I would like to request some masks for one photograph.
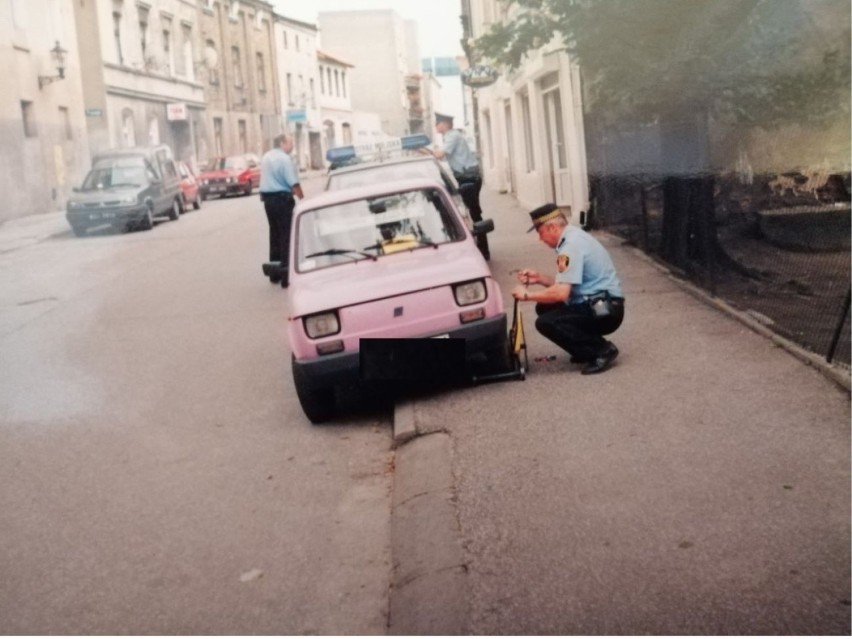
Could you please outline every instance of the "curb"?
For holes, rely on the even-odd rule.
[[[460,531],[454,503],[451,440],[447,433],[441,432],[418,436],[413,402],[404,402],[394,409],[394,444],[397,448],[392,499],[391,530],[392,577],[389,596],[388,633],[394,635],[428,635],[432,636],[464,634],[468,613],[466,600],[467,568],[464,562]]]

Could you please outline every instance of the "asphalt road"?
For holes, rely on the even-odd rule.
[[[75,238],[70,231],[20,248],[0,251],[0,598],[0,629],[5,634],[228,634],[385,634],[390,567],[391,414],[366,410],[326,428],[313,428],[301,413],[292,385],[284,324],[286,295],[261,277],[267,224],[257,195],[210,202],[176,222],[164,221],[148,232]]]

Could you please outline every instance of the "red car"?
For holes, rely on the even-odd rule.
[[[203,198],[216,195],[223,196],[235,193],[250,195],[254,187],[259,187],[260,179],[260,159],[255,154],[242,154],[224,157],[217,157],[210,160],[199,176]]]
[[[198,179],[190,167],[185,162],[178,162],[178,169],[181,180],[181,188],[183,193],[185,209],[191,203],[196,210],[200,209],[203,197]]]

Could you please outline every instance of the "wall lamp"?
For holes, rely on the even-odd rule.
[[[55,46],[50,51],[51,57],[56,65],[58,75],[54,76],[38,76],[39,89],[42,89],[46,85],[59,80],[64,79],[65,63],[65,56],[67,51],[62,48],[57,39]]]

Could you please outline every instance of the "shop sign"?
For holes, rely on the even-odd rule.
[[[188,111],[186,103],[170,103],[166,105],[167,111],[167,121],[184,121],[188,119]]]
[[[306,112],[304,109],[289,109],[287,112],[287,122],[307,122]]]
[[[499,71],[491,66],[483,65],[476,65],[461,72],[461,80],[464,85],[473,88],[481,88],[489,86],[495,83],[499,77]]]

